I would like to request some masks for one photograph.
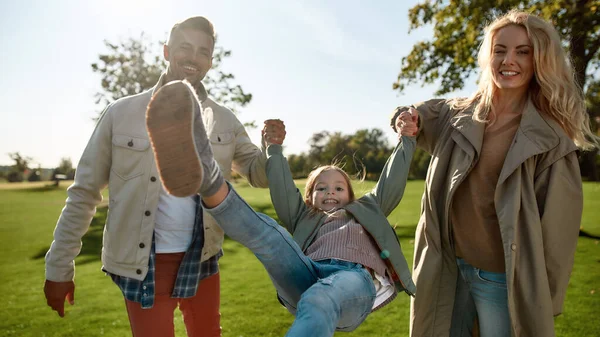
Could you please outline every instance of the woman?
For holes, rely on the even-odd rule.
[[[391,123],[404,135],[416,135],[418,145],[433,155],[427,176],[422,211],[416,234],[414,276],[419,293],[411,302],[411,336],[469,336],[477,317],[481,336],[554,336],[553,317],[561,313],[575,252],[582,211],[582,186],[576,150],[591,148],[598,140],[590,131],[582,93],[574,81],[572,69],[556,31],[548,22],[527,13],[513,11],[488,25],[479,54],[479,63],[482,70],[478,91],[470,99],[432,100],[409,107],[399,107]]]

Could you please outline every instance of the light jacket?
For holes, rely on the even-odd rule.
[[[396,291],[404,291],[410,295],[414,295],[416,291],[406,260],[401,250],[400,243],[394,230],[388,222],[387,217],[398,205],[404,193],[410,164],[416,146],[414,138],[402,137],[402,142],[398,144],[386,163],[375,189],[347,205],[343,208],[352,215],[373,238],[380,249],[382,257],[386,263],[396,286]],[[320,227],[326,219],[327,215],[321,212],[313,214],[305,203],[301,193],[294,183],[288,163],[281,153],[281,145],[270,145],[267,149],[267,175],[269,179],[269,188],[276,213],[283,224],[304,252],[313,241]]]
[[[46,256],[46,279],[53,281],[68,281],[74,278],[74,258],[80,253],[81,239],[88,229],[97,206],[102,200],[101,191],[108,186],[109,190],[108,213],[103,235],[102,261],[104,270],[117,275],[143,280],[147,274],[149,257],[161,184],[146,129],[145,116],[147,106],[153,94],[164,81],[162,77],[154,88],[139,94],[120,99],[109,105],[102,114],[78,164],[74,183],[67,190],[68,198],[56,225],[53,242]],[[208,98],[204,88],[201,84],[197,90],[203,109],[202,115],[215,157],[226,179],[230,178],[232,169],[247,178],[251,185],[257,187],[268,187],[265,170],[266,154],[251,142],[243,125],[231,111]],[[211,216],[204,212],[204,244],[201,261],[204,261],[218,253],[222,246],[223,232]]]
[[[529,102],[524,112],[499,176],[494,197],[504,250],[512,336],[554,336],[553,317],[561,313],[570,274],[572,269],[582,212],[582,186],[575,144],[555,121],[541,113]],[[421,116],[417,144],[432,155],[422,202],[422,211],[416,234],[414,262],[414,278],[420,294],[411,301],[410,336],[449,336],[457,278],[456,255],[451,243],[452,233],[449,211],[457,188],[477,162],[482,144],[485,124],[473,122],[472,111],[458,112],[451,109],[448,101],[433,100],[415,105]]]

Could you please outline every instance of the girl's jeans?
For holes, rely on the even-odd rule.
[[[462,259],[458,257],[457,264],[459,271],[457,282],[455,301],[452,320],[451,337],[471,336],[475,317],[478,318],[480,337],[511,337],[511,326],[508,308],[506,274],[485,271],[472,266]]]
[[[288,232],[270,217],[256,212],[229,186],[230,192],[224,201],[215,208],[207,209],[227,235],[250,249],[265,267],[281,299],[287,308],[296,318],[286,336],[333,336],[335,330],[351,331],[360,325],[371,311],[375,297],[375,288],[370,273],[359,264],[338,260],[328,260],[316,262],[305,256],[301,249]]]

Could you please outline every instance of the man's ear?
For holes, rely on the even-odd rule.
[[[164,44],[163,47],[163,56],[166,61],[170,60],[169,59],[169,46],[166,44]]]

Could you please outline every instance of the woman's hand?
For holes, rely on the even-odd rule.
[[[418,127],[419,115],[417,110],[411,107],[408,111],[401,112],[397,118],[395,123],[396,129],[398,132],[398,137],[405,136],[416,136],[418,132]]]

